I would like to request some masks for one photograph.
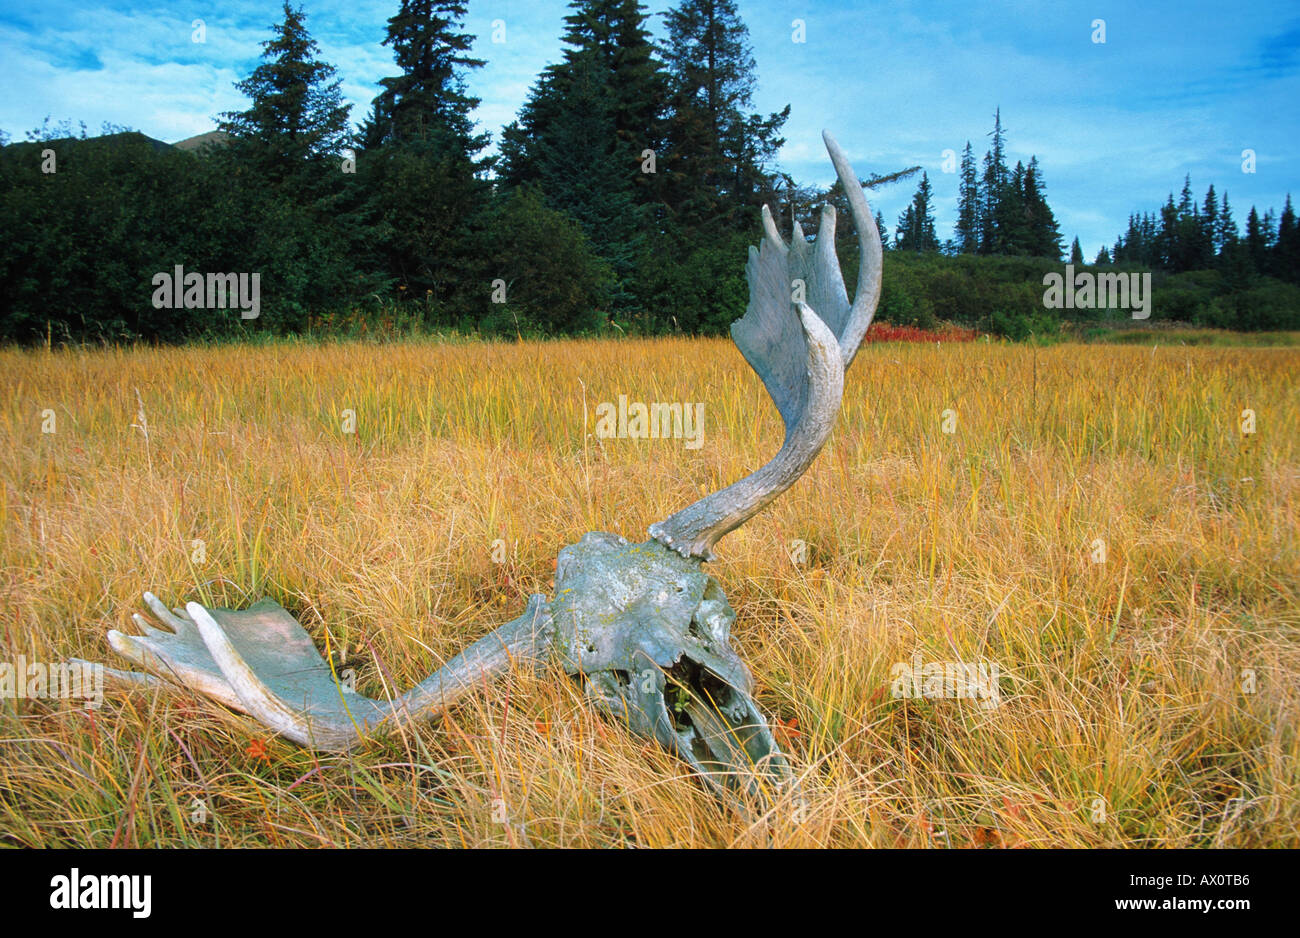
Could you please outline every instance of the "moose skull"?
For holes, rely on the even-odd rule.
[[[590,699],[635,734],[651,737],[684,759],[713,783],[722,780],[757,794],[762,775],[775,782],[787,781],[791,772],[752,696],[753,679],[729,644],[730,628],[736,617],[716,580],[702,571],[698,560],[685,558],[653,540],[637,545],[613,534],[591,533],[559,553],[552,610],[556,648],[566,672],[580,678]]]
[[[751,297],[745,313],[730,329],[737,346],[763,382],[785,423],[785,440],[775,457],[756,472],[650,526],[652,540],[636,545],[614,535],[593,532],[559,553],[554,599],[535,594],[522,615],[478,640],[406,694],[387,700],[366,699],[340,681],[303,628],[289,613],[267,598],[244,610],[209,610],[196,603],[171,611],[149,592],[144,600],[167,631],[136,615],[141,636],[109,631],[110,646],[146,669],[247,713],[292,740],[324,750],[358,746],[369,732],[388,730],[399,716],[436,718],[488,678],[524,663],[543,668],[556,659],[598,706],[638,734],[653,738],[688,762],[717,790],[762,791],[765,782],[783,782],[792,774],[752,696],[753,679],[728,642],[734,614],[717,581],[700,569],[720,539],[753,516],[799,479],[827,441],[840,408],[845,371],[853,360],[880,298],[882,252],[879,234],[857,177],[832,137],[823,135],[847,199],[860,244],[860,268],[855,298],[849,303],[835,250],[835,210],[824,206],[815,245],[806,239],[796,222],[791,243],[783,241],[766,206],[762,215],[766,237],[750,253],[746,273]],[[111,672],[136,683],[162,684],[147,674]]]

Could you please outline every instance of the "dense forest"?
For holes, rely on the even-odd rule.
[[[801,186],[775,166],[789,107],[768,115],[753,111],[756,65],[734,0],[682,0],[666,14],[667,38],[655,44],[638,0],[574,0],[565,19],[562,56],[541,74],[490,158],[490,137],[475,126],[467,78],[478,66],[460,0],[401,0],[384,38],[397,66],[359,124],[354,124],[335,68],[320,59],[303,11],[286,3],[256,68],[238,86],[250,106],[224,115],[205,146],[177,148],[120,127],[94,137],[48,121],[21,142],[0,141],[0,338],[15,341],[166,341],[250,334],[455,330],[493,335],[720,333],[743,312],[747,296],[742,267],[765,203],[816,237],[816,206],[827,199],[844,206],[843,191]],[[1064,264],[1062,239],[1037,158],[1009,167],[999,111],[981,164],[968,141],[957,174],[959,214],[952,238],[939,239],[929,174],[921,173],[914,197],[891,232],[877,216],[889,255],[879,319],[925,327],[944,319],[1015,337],[1055,330],[1059,317],[1124,319],[1127,310],[1045,310],[1043,273]],[[1289,195],[1280,215],[1251,208],[1240,233],[1226,194],[1193,199],[1190,181],[1156,213],[1134,213],[1116,244],[1086,265],[1076,238],[1069,259],[1079,270],[1153,272],[1154,317],[1238,329],[1300,329],[1300,235]],[[211,289],[159,304],[158,276],[193,272],[258,273],[257,318],[213,306]],[[837,244],[846,273],[857,270],[852,226],[841,225]],[[914,166],[862,181],[870,189],[916,176]]]

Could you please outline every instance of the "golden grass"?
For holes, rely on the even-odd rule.
[[[436,724],[416,725],[349,755],[314,754],[266,736],[253,721],[190,694],[113,689],[98,712],[53,700],[0,700],[0,843],[48,846],[457,845],[1298,846],[1300,838],[1300,748],[1297,739],[1300,350],[1020,346],[867,346],[852,368],[837,432],[806,478],[722,545],[714,572],[740,615],[733,637],[803,779],[801,797],[740,813],[721,804],[674,759],[593,714],[575,688],[555,675],[515,675]],[[0,554],[0,660],[113,659],[103,633],[127,629],[145,588],[168,600],[240,605],[268,593],[300,616],[320,645],[350,653],[366,693],[406,689],[469,641],[519,613],[529,592],[549,592],[556,551],[594,529],[640,538],[649,524],[763,463],[779,446],[780,420],[736,350],[722,339],[524,344],[343,344],[1,353]],[[706,444],[594,439],[595,405],[623,393],[633,400],[705,402]],[[968,700],[894,699],[890,668],[917,653],[926,661],[990,661],[1000,666],[1002,705],[987,710]],[[790,562],[791,540],[808,542],[808,565]],[[1256,411],[1258,433],[1240,433],[1242,409]],[[941,433],[941,411],[957,411],[956,433]],[[505,564],[490,560],[495,538],[510,545]],[[340,432],[345,409],[357,413],[356,434]],[[138,388],[149,436],[134,428]],[[43,410],[54,410],[57,433],[41,433]],[[1107,542],[1107,563],[1091,560],[1096,538]],[[211,813],[203,824],[190,818],[199,798]]]

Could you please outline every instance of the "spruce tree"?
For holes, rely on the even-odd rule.
[[[1077,235],[1073,241],[1071,249],[1070,263],[1077,265],[1084,265],[1084,255]]]
[[[1218,215],[1218,238],[1219,248],[1221,253],[1240,239],[1239,231],[1232,214],[1226,190],[1221,197],[1221,203]]]
[[[1202,266],[1208,267],[1221,250],[1222,246],[1219,218],[1218,202],[1213,184],[1210,184],[1205,197],[1200,217],[1202,226],[1202,242],[1205,246],[1207,255],[1203,260]]]
[[[477,156],[489,138],[477,133],[469,112],[479,101],[466,93],[465,71],[484,64],[470,55],[472,36],[461,31],[466,4],[449,0],[401,0],[398,12],[388,20],[385,44],[391,47],[401,73],[385,79],[359,134],[362,151],[358,156],[357,186],[365,192],[362,210],[379,229],[369,249],[372,263],[389,273],[402,297],[416,302],[421,315],[429,325],[475,324],[490,310],[487,286],[498,272],[492,262],[492,247],[477,226],[488,203],[489,185],[482,175],[487,163]]]
[[[540,188],[549,204],[575,218],[601,257],[609,264],[617,279],[611,301],[615,307],[628,306],[637,258],[646,237],[638,216],[632,174],[625,163],[611,158],[611,153],[617,151],[614,113],[604,105],[608,102],[605,67],[593,53],[574,55],[569,64],[565,108],[559,109],[549,123],[546,135],[537,141],[535,152]]]
[[[937,237],[931,206],[932,193],[927,174],[923,172],[921,180],[911,203],[900,217],[896,237],[896,245],[899,250],[909,250],[919,253],[937,252],[940,246]]]
[[[1019,161],[1010,174],[1002,192],[998,205],[996,253],[1010,255],[1031,255],[1033,234],[1026,190],[1026,167]]]
[[[402,0],[398,13],[389,19],[384,45],[391,46],[401,74],[380,80],[382,90],[374,100],[370,116],[361,129],[362,143],[367,149],[386,144],[407,144],[419,141],[434,144],[440,151],[471,159],[488,144],[488,135],[475,133],[475,125],[469,114],[480,101],[466,92],[465,71],[483,66],[484,62],[469,55],[474,36],[461,31],[467,5],[461,0]]]
[[[251,99],[251,106],[243,112],[224,112],[218,127],[229,135],[241,158],[277,182],[297,172],[306,159],[338,153],[346,140],[349,106],[343,103],[336,68],[316,58],[319,48],[307,31],[304,11],[283,3],[283,21],[272,27],[274,37],[262,43],[263,60],[247,78],[237,83],[236,88]]]
[[[1192,196],[1189,174],[1187,175],[1175,210],[1172,216],[1173,222],[1167,233],[1167,245],[1166,266],[1177,273],[1207,267],[1212,256],[1205,238],[1205,228],[1199,208]]]
[[[1000,106],[995,113],[995,126],[990,135],[993,139],[991,148],[984,157],[981,185],[983,200],[981,223],[980,254],[1004,253],[1005,239],[1001,229],[1006,225],[1007,195],[1009,175],[1006,164],[1005,149],[1005,135],[1000,122]]]
[[[599,74],[603,75],[609,95],[608,107],[618,141],[626,151],[632,153],[634,165],[639,163],[641,151],[647,148],[655,149],[662,144],[665,77],[647,28],[645,6],[638,0],[574,0],[569,4],[573,12],[564,18],[567,25],[564,42],[572,48],[566,55],[582,53],[592,55]]]
[[[961,253],[977,253],[980,246],[982,214],[981,195],[976,163],[970,141],[966,142],[961,163],[959,190],[958,217],[955,229],[957,243]]]
[[[547,67],[534,86],[517,119],[503,133],[498,179],[506,190],[536,183],[550,207],[573,216],[619,280],[611,301],[616,308],[631,308],[636,289],[637,261],[647,237],[655,232],[659,187],[658,151],[662,149],[665,78],[646,29],[644,7],[636,0],[572,0],[567,17],[562,61]],[[643,172],[643,152],[655,149],[655,173]]]
[[[1255,207],[1252,205],[1246,223],[1244,243],[1247,257],[1254,271],[1258,273],[1265,269],[1268,244],[1262,221]]]
[[[754,61],[746,27],[738,14],[734,0],[684,0],[665,14],[669,37],[662,54],[668,71],[671,114],[668,121],[665,166],[668,181],[666,198],[680,221],[688,225],[706,225],[718,221],[739,231],[751,226],[759,206],[771,196],[775,178],[768,168],[784,141],[778,135],[789,114],[789,107],[765,117],[750,111],[756,83]]]
[[[1166,268],[1172,268],[1179,253],[1179,213],[1170,191],[1166,204],[1161,208],[1159,226],[1149,263]]]
[[[1278,224],[1277,239],[1272,252],[1271,270],[1276,277],[1292,282],[1300,282],[1300,227],[1297,223],[1297,218],[1289,192]]]
[[[911,234],[915,226],[915,215],[913,203],[909,203],[899,216],[895,230],[893,241],[894,248],[898,250],[911,249]]]
[[[663,119],[666,98],[665,77],[646,29],[644,7],[636,0],[572,0],[565,22],[563,61],[548,66],[534,85],[516,120],[503,131],[498,179],[508,188],[545,180],[544,154],[555,152],[554,129],[558,122],[589,116],[595,124],[609,124],[602,161],[610,164],[643,205],[657,196],[650,174],[641,172],[643,151],[662,149]],[[569,209],[546,193],[555,208]]]
[[[1025,250],[1030,256],[1050,258],[1057,261],[1061,255],[1061,238],[1057,221],[1046,200],[1041,171],[1036,156],[1032,158],[1024,173],[1021,189],[1028,230]]]

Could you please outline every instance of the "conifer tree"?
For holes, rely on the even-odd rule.
[[[488,144],[488,135],[475,133],[475,125],[469,115],[480,100],[466,93],[466,71],[481,67],[485,62],[470,55],[473,36],[461,31],[467,5],[461,0],[401,0],[399,12],[389,19],[384,45],[391,46],[401,74],[381,80],[382,92],[373,101],[371,114],[361,129],[362,144],[367,148],[420,141],[433,143],[442,151],[470,159]]]
[[[283,3],[283,21],[272,27],[274,36],[262,44],[263,60],[247,78],[237,83],[236,88],[251,99],[251,106],[243,112],[225,112],[217,126],[229,135],[242,158],[277,182],[296,173],[306,159],[338,153],[345,141],[350,106],[343,103],[335,68],[315,57],[320,49],[307,31],[304,11]]]
[[[1027,255],[1031,253],[1030,247],[1033,235],[1025,186],[1026,168],[1019,160],[1002,188],[996,211],[996,234],[995,253],[1007,255]]]
[[[1222,247],[1221,234],[1219,224],[1219,208],[1214,186],[1210,184],[1201,210],[1202,242],[1205,247],[1207,256],[1202,259],[1202,266],[1209,266],[1209,262],[1219,253]]]
[[[1273,250],[1271,269],[1275,276],[1293,282],[1300,282],[1300,227],[1297,223],[1297,217],[1293,207],[1290,193],[1288,193],[1283,211],[1278,222],[1277,237]]]
[[[920,253],[938,252],[940,246],[937,238],[931,206],[932,193],[927,174],[923,172],[921,180],[911,203],[900,217],[896,234],[896,247],[900,250],[908,250]]]
[[[981,197],[977,168],[970,141],[967,141],[962,156],[959,189],[958,216],[955,230],[957,243],[960,253],[975,253],[979,251],[981,235]]]
[[[915,215],[913,203],[909,203],[898,218],[893,239],[894,248],[898,250],[910,249],[911,243],[911,234],[915,226]]]
[[[1061,239],[1057,221],[1046,200],[1041,171],[1036,157],[1032,157],[1024,173],[1021,189],[1027,224],[1027,241],[1024,252],[1032,256],[1059,259],[1061,255]]]
[[[1160,212],[1158,232],[1152,251],[1150,263],[1166,268],[1172,268],[1177,253],[1179,232],[1179,215],[1178,208],[1170,191],[1166,202]]]
[[[369,116],[359,131],[361,146],[355,180],[366,196],[361,210],[379,229],[369,248],[368,262],[390,273],[402,297],[415,301],[428,324],[449,325],[467,321],[474,322],[490,311],[487,285],[497,273],[492,269],[490,245],[479,244],[477,224],[488,204],[489,185],[482,175],[488,163],[478,157],[489,136],[477,133],[469,113],[479,100],[467,94],[465,72],[484,64],[470,55],[473,37],[461,30],[467,6],[460,0],[401,0],[397,13],[389,19],[384,44],[391,47],[400,74],[383,79]]]
[[[505,189],[537,184],[550,207],[572,215],[614,272],[618,283],[610,301],[618,309],[634,305],[638,257],[655,229],[660,195],[658,154],[662,147],[666,79],[649,37],[644,6],[637,0],[572,0],[565,24],[563,60],[547,67],[535,84],[517,119],[503,131],[498,179]],[[645,150],[654,150],[654,173],[645,172]]]
[[[759,206],[768,199],[774,188],[774,176],[768,168],[783,141],[778,134],[789,114],[789,106],[766,117],[750,112],[756,83],[754,61],[746,27],[738,14],[734,0],[684,0],[665,14],[669,37],[663,53],[668,72],[671,113],[667,126],[667,198],[677,217],[686,224],[699,225],[719,221],[738,231],[750,227]]]
[[[1262,272],[1265,267],[1268,244],[1263,223],[1253,204],[1247,218],[1244,241],[1247,257],[1252,267],[1255,272]]]
[[[1221,197],[1221,203],[1218,215],[1218,239],[1220,254],[1232,245],[1238,242],[1240,236],[1238,228],[1232,214],[1226,190]]]
[[[984,157],[981,185],[983,204],[981,220],[980,253],[985,254],[1004,253],[1004,239],[1001,231],[1006,221],[1006,198],[1009,175],[1006,164],[1005,151],[1005,135],[1000,122],[1000,106],[995,113],[995,126],[990,135],[993,139],[991,148]]]
[[[544,165],[546,155],[557,152],[553,137],[557,122],[589,116],[595,124],[607,123],[610,130],[602,159],[637,192],[637,202],[650,202],[656,194],[641,171],[643,150],[662,150],[663,122],[666,95],[665,78],[645,25],[645,9],[637,0],[572,0],[565,24],[563,60],[548,66],[534,85],[516,120],[503,131],[498,179],[508,188],[539,181],[554,168]],[[569,208],[550,199],[557,209]]]

